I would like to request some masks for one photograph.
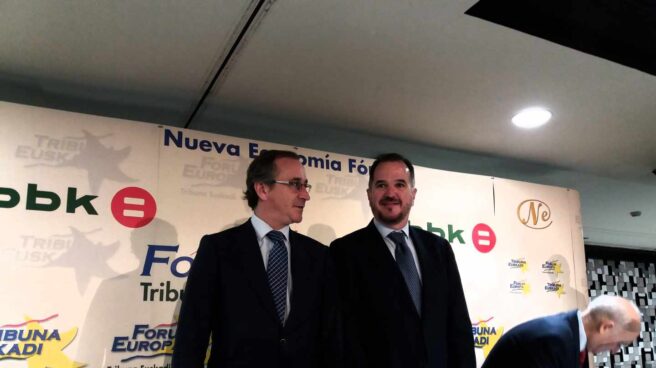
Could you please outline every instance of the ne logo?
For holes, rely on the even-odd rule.
[[[547,204],[537,199],[529,199],[520,203],[517,208],[517,217],[522,224],[533,229],[544,229],[548,227],[552,224],[551,215],[551,210]]]

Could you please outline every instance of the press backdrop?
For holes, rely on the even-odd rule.
[[[302,222],[292,228],[326,243],[367,224],[371,217],[365,192],[372,159],[176,128],[0,102],[0,278],[0,366],[5,367],[169,367],[182,291],[201,236],[231,227],[246,220],[252,214],[242,198],[247,164],[264,149],[290,149],[301,154],[313,189]],[[472,320],[478,366],[504,331],[529,318],[583,306],[587,301],[585,267],[578,192],[568,189],[418,167],[416,171],[417,195],[410,222],[450,240],[457,259]]]

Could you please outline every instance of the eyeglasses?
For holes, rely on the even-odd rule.
[[[312,185],[311,185],[306,182],[302,182],[299,180],[290,180],[286,181],[278,180],[272,180],[271,183],[274,183],[287,185],[294,188],[296,191],[300,192],[302,188],[305,188],[307,192],[310,192]]]

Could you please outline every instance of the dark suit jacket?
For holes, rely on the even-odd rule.
[[[579,329],[576,311],[553,315],[528,321],[513,328],[504,334],[495,345],[483,364],[482,368],[513,367],[518,366],[530,368],[542,367],[547,368],[579,368]]]
[[[346,345],[347,364],[352,367],[373,368],[438,368],[475,368],[475,356],[471,324],[455,259],[449,243],[436,235],[414,227],[410,227],[410,235],[416,249],[422,275],[422,316],[418,315],[398,266],[372,221],[368,226],[334,241],[330,248],[336,266]]]
[[[334,324],[336,313],[334,302],[336,298],[334,271],[327,247],[310,238],[292,231],[289,232],[292,286],[290,314],[283,328],[279,323],[255,231],[250,221],[241,225],[216,234],[206,235],[202,239],[188,278],[177,327],[173,358],[173,368],[202,368],[210,336],[212,341],[208,367],[271,367],[313,368],[326,366],[333,357],[331,349],[335,346],[334,333]]]

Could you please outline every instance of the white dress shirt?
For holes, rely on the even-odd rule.
[[[586,347],[587,343],[587,337],[585,332],[583,323],[582,318],[581,311],[577,311],[577,317],[579,328],[579,341],[580,343],[579,352],[583,352]]]

